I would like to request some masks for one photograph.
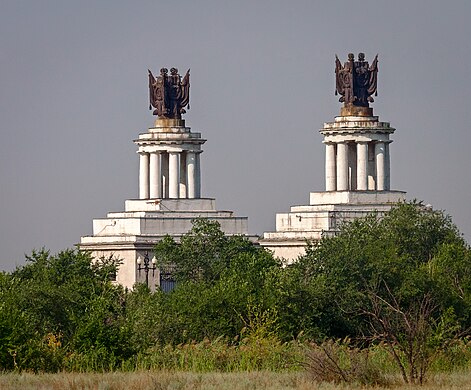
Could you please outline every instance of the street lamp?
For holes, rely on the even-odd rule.
[[[151,261],[152,265],[153,266],[149,266],[150,261],[149,260],[149,256],[147,250],[143,261],[143,266],[142,264],[142,260],[140,256],[138,257],[137,261],[139,276],[141,270],[144,270],[145,274],[145,278],[146,286],[149,287],[148,278],[149,270],[150,270],[154,271],[153,272],[152,274],[154,278],[154,272],[157,269],[156,264],[157,260],[154,255]]]

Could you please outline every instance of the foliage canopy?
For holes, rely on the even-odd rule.
[[[439,211],[433,211],[416,202],[397,205],[382,218],[372,215],[344,225],[337,236],[323,239],[319,244],[310,246],[306,254],[296,266],[300,269],[301,282],[313,290],[321,288],[321,296],[328,296],[333,304],[323,309],[323,331],[330,336],[352,336],[365,340],[386,342],[401,369],[405,380],[411,382],[421,382],[433,353],[439,348],[443,348],[458,336],[468,333],[471,325],[470,309],[471,285],[467,270],[471,269],[471,260],[469,248],[448,216]]]
[[[360,347],[381,342],[388,347],[406,382],[421,382],[435,353],[446,348],[458,337],[467,334],[471,326],[471,251],[451,219],[442,212],[429,210],[419,202],[398,204],[381,219],[375,214],[343,225],[336,237],[325,237],[318,243],[309,245],[305,255],[287,267],[269,252],[240,236],[225,236],[217,222],[196,219],[192,230],[178,243],[168,236],[155,247],[159,268],[172,271],[178,283],[171,293],[151,292],[145,285],[139,284],[129,292],[109,281],[119,264],[115,259],[92,259],[89,254],[78,250],[67,250],[52,256],[47,250],[35,251],[27,259],[27,264],[11,273],[0,273],[0,367],[5,370],[56,371],[61,370],[107,370],[135,364],[137,360],[154,359],[156,352],[213,339],[234,348],[245,348],[250,342],[260,347],[296,340],[352,339]]]

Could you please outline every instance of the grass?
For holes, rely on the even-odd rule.
[[[89,389],[106,390],[199,390],[208,389],[229,390],[268,389],[272,390],[291,389],[307,390],[312,389],[326,390],[349,389],[362,389],[367,387],[354,384],[313,383],[303,372],[290,372],[278,373],[266,371],[243,372],[237,373],[203,373],[160,371],[143,371],[131,373],[116,372],[108,373],[67,373],[49,374],[11,373],[0,375],[0,388],[5,390],[14,389],[43,389],[60,390],[64,389],[81,390]],[[431,376],[429,381],[423,386],[406,386],[401,383],[401,377],[393,377],[390,387],[369,387],[376,389],[399,389],[446,390],[471,389],[471,372],[461,372],[448,374],[438,374]]]
[[[123,371],[130,372],[151,370],[160,371],[223,372],[250,371],[295,371],[300,369],[300,363],[304,357],[304,350],[298,342],[281,342],[274,337],[258,338],[247,337],[236,342],[231,342],[225,338],[218,338],[211,341],[207,339],[200,342],[193,342],[185,344],[160,346],[157,345],[137,354],[126,360],[120,360],[115,357],[100,350],[90,350],[84,353],[66,353],[62,351],[58,351],[61,361],[58,371],[77,372],[92,372]],[[52,372],[57,371],[54,365],[52,370],[35,370],[29,367],[19,367],[20,370],[29,370],[37,372],[46,371]]]
[[[54,374],[43,373],[35,374],[26,370],[0,374],[0,389],[124,389],[155,389],[159,390],[214,389],[319,389],[323,390],[372,388],[377,389],[471,389],[471,344],[465,339],[445,352],[438,354],[432,363],[425,386],[406,386],[389,354],[382,345],[373,346],[367,350],[358,350],[341,341],[328,341],[321,345],[292,342],[284,343],[268,338],[253,338],[249,337],[232,344],[222,338],[172,346],[152,348],[144,354],[138,354],[128,361],[107,367],[106,359],[99,354],[82,356],[71,354],[67,356],[61,372]],[[361,383],[370,384],[369,388]]]

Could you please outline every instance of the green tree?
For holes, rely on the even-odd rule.
[[[93,260],[88,253],[77,250],[66,250],[54,255],[45,250],[40,250],[27,257],[27,263],[10,274],[3,274],[0,279],[0,361],[3,368],[10,369],[14,368],[41,371],[57,371],[63,367],[65,357],[72,352],[86,353],[92,348],[101,348],[112,354],[125,354],[125,349],[112,334],[118,332],[119,327],[115,326],[116,319],[121,316],[121,299],[123,292],[121,287],[113,285],[109,280],[110,274],[116,272],[117,262],[112,259]]]
[[[174,276],[179,282],[190,281],[205,281],[210,282],[218,280],[222,274],[230,265],[231,259],[242,252],[247,253],[255,253],[257,250],[249,240],[241,236],[225,236],[218,222],[206,219],[195,219],[191,230],[181,238],[180,243],[175,242],[170,236],[167,236],[155,246],[155,253],[159,267],[165,269],[171,269]]]
[[[260,316],[270,312],[272,317],[276,317],[278,299],[281,289],[279,282],[282,270],[281,263],[265,250],[255,246],[246,238],[239,236],[226,237],[217,222],[204,219],[194,221],[192,230],[182,238],[179,244],[169,237],[157,244],[155,253],[159,267],[173,270],[178,283],[176,288],[163,299],[162,312],[166,329],[159,335],[166,335],[166,339],[174,343],[223,336],[232,338],[240,334],[241,330],[250,323],[255,315]]]
[[[297,265],[303,290],[317,291],[321,302],[328,296],[332,306],[323,306],[320,320],[321,326],[326,334],[337,337],[367,335],[367,339],[385,342],[400,368],[406,382],[422,382],[434,352],[444,347],[456,337],[466,332],[469,326],[470,292],[469,276],[464,270],[471,269],[470,250],[450,218],[441,212],[427,209],[421,203],[413,202],[397,205],[382,218],[372,215],[343,225],[336,237],[322,239],[318,245],[312,245]]]

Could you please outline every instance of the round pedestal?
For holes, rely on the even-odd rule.
[[[165,127],[185,127],[185,120],[183,119],[175,119],[161,118],[157,118],[154,124],[156,128]]]
[[[341,116],[365,116],[369,117],[373,116],[373,108],[367,107],[365,107],[350,105],[345,107],[341,107],[340,117]]]

